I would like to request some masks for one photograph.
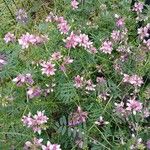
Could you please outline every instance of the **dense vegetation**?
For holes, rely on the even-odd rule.
[[[75,150],[79,149],[88,150],[141,150],[150,149],[150,130],[149,126],[150,116],[149,108],[150,92],[150,24],[150,7],[145,5],[143,1],[139,1],[131,6],[131,0],[44,0],[0,0],[0,86],[0,150],[16,150],[29,149],[36,150],[40,149],[47,150]]]

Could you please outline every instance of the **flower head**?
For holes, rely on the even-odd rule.
[[[25,34],[24,34],[19,38],[21,39],[18,39],[19,44],[22,46],[22,49],[26,49],[27,48],[31,45],[35,45],[45,43],[47,40],[48,42],[48,37],[45,35],[43,35],[39,36],[27,33]]]
[[[113,50],[112,46],[112,42],[110,41],[105,41],[102,43],[102,47],[100,48],[100,52],[101,51],[107,54],[107,53],[110,54],[111,54],[112,50]]]
[[[78,8],[79,2],[76,1],[78,0],[72,0],[71,3],[71,7],[72,5],[73,10]]]
[[[50,141],[47,141],[47,145],[45,146],[46,145],[42,145],[42,150],[61,150],[60,145],[56,144],[51,144]]]
[[[56,68],[55,70],[54,66],[55,68],[55,64],[54,64],[49,61],[47,62],[45,61],[40,64],[42,67],[41,71],[42,69],[42,74],[47,74],[45,75],[49,76],[55,75]]]
[[[142,109],[142,103],[141,103],[138,101],[134,99],[136,98],[129,100],[128,99],[127,106],[126,110],[131,111],[133,111],[133,114],[136,114],[136,112],[140,112]]]
[[[5,43],[14,42],[16,38],[15,35],[9,32],[5,35],[4,39]]]
[[[70,126],[73,126],[86,122],[87,117],[88,113],[83,111],[82,111],[81,107],[78,107],[77,111],[73,113],[70,114],[70,118],[69,123]]]
[[[84,80],[82,76],[81,78],[78,74],[74,79],[75,84],[73,85],[77,88],[82,88],[84,84]]]
[[[77,35],[72,32],[71,32],[70,36],[66,38],[68,39],[65,40],[66,44],[66,48],[73,48],[71,47],[75,48],[78,44],[80,39]]]
[[[121,32],[118,30],[113,30],[112,34],[111,32],[111,37],[113,40],[113,41],[117,42],[121,40]]]
[[[37,133],[41,134],[41,130],[45,130],[47,128],[43,125],[45,125],[46,122],[47,124],[48,118],[45,114],[44,116],[44,111],[37,111],[37,115],[36,113],[33,117],[30,112],[27,116],[23,116],[22,119],[23,124],[29,128],[33,128],[31,129],[35,132],[39,132]]]
[[[54,52],[51,56],[51,60],[57,61],[61,60],[62,56],[63,57],[60,52]]]
[[[27,23],[28,19],[28,16],[25,10],[23,9],[19,9],[16,13],[16,20],[19,22],[25,24],[23,23]]]
[[[90,78],[87,82],[86,80],[86,90],[89,91],[95,91],[95,89],[96,85],[93,84],[91,79]]]
[[[142,12],[143,8],[144,8],[143,3],[139,2],[135,2],[134,6],[133,7],[133,11],[134,11],[138,13]]]
[[[67,22],[61,22],[63,23],[59,23],[57,26],[59,30],[61,33],[62,34],[67,34],[68,33],[70,28]]]
[[[32,85],[34,82],[32,78],[31,74],[27,74],[23,75],[21,74],[19,75],[11,81],[15,82],[17,85],[18,86],[22,86],[24,84],[28,84]]]
[[[27,92],[27,94],[29,97],[31,99],[35,97],[39,97],[41,94],[41,89],[38,87],[30,87]]]
[[[123,18],[121,17],[117,17],[116,24],[116,26],[120,28],[124,27],[125,23]]]
[[[123,82],[126,82],[131,84],[135,86],[139,86],[140,87],[143,83],[143,82],[142,78],[137,75],[134,75],[130,76],[126,74],[124,74]]]

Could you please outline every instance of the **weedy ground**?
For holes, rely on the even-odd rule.
[[[149,123],[150,78],[150,56],[149,49],[138,36],[137,29],[140,27],[136,20],[137,14],[131,8],[131,3],[127,0],[90,0],[88,1],[80,0],[77,10],[72,8],[70,0],[0,0],[0,59],[7,63],[0,66],[0,149],[3,150],[22,150],[27,141],[33,141],[33,138],[43,138],[42,144],[46,145],[47,141],[59,144],[62,150],[74,150],[78,149],[91,150],[128,150],[131,148],[143,150],[147,147],[147,142],[150,138]],[[48,61],[54,52],[60,52],[63,57],[69,57],[71,62],[64,67],[62,61],[55,61],[55,68],[57,69],[54,74],[47,76],[45,72],[41,70],[43,66],[40,64],[44,61]],[[33,126],[27,127],[27,123],[23,123],[22,118],[30,113],[33,115],[38,111],[44,111],[45,115],[49,118],[45,123],[40,125],[41,135],[34,131]],[[35,35],[47,35],[49,39],[41,44],[29,44],[29,47],[24,50],[18,42],[22,35],[27,33]],[[63,16],[69,26],[69,30],[67,34],[62,34],[57,26],[57,21],[46,22],[45,20],[51,11],[55,17]],[[72,30],[76,35],[85,34],[89,38],[86,42],[80,41],[78,45],[74,47],[66,48],[66,40],[70,35]],[[13,79],[20,75],[31,74],[34,81],[32,85],[26,83],[21,86],[16,85],[20,80],[14,83]],[[22,23],[16,20],[16,12],[20,9],[24,9],[27,14],[27,23]],[[113,30],[124,32],[125,36],[117,42],[110,36]],[[7,42],[3,39],[8,32],[14,34],[16,38],[14,42]],[[147,16],[147,20],[142,22],[143,27],[147,25],[150,20],[149,15],[150,13],[148,5],[143,16]],[[116,26],[117,15],[124,19],[125,25],[121,28]],[[124,74],[131,76],[137,74],[137,79],[124,80]],[[87,46],[88,42],[93,42],[92,46],[96,49],[97,53],[92,52]],[[125,46],[124,51],[118,52],[118,46]],[[102,43],[107,40],[112,43],[105,47]],[[33,88],[40,87],[40,92],[35,94]],[[136,104],[131,106],[129,100],[133,100]],[[36,148],[36,144],[32,144],[34,149],[41,149],[40,146]],[[121,108],[116,104],[124,103]],[[104,51],[108,48],[110,53]],[[29,89],[33,92],[29,93]],[[68,123],[76,123],[71,125]],[[84,81],[82,82],[82,76]]]

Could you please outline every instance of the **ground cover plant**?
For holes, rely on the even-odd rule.
[[[118,0],[25,0],[0,0],[0,86],[0,150],[81,150],[141,150],[150,149],[150,128],[149,124],[150,120],[149,104],[150,96],[150,37],[150,7],[142,1]]]

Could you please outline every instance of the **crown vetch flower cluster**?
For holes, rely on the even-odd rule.
[[[140,77],[137,75],[132,75],[130,76],[126,74],[124,74],[123,81],[123,82],[132,84],[133,85],[136,87],[139,86],[140,87],[143,83],[142,77]]]
[[[139,2],[135,2],[135,3],[132,10],[136,12],[137,14],[142,12],[142,11],[144,7],[143,3]]]
[[[82,111],[81,107],[78,107],[76,112],[70,114],[69,125],[70,126],[75,126],[82,123],[86,122],[86,121],[88,114],[87,112]]]
[[[29,150],[33,149],[34,150],[38,149],[47,150],[61,150],[60,145],[56,144],[51,144],[50,141],[47,141],[47,145],[43,145],[43,143],[42,145],[43,139],[39,138],[41,139],[34,138],[32,142],[28,141],[26,142],[24,146],[24,150]]]
[[[47,76],[51,76],[55,75],[55,73],[57,69],[55,68],[56,64],[60,63],[59,64],[60,66],[60,70],[64,72],[66,71],[66,69],[67,65],[71,64],[73,62],[73,58],[72,60],[69,56],[64,56],[59,52],[54,52],[51,56],[49,60],[49,61],[46,62],[46,61],[41,62],[40,64],[42,67],[42,74],[46,74]]]
[[[93,46],[93,42],[91,42],[88,36],[89,35],[79,33],[81,34],[78,35],[76,34],[72,31],[70,34],[64,41],[66,44],[66,48],[76,48],[76,46],[80,46],[84,48],[89,52],[92,53],[96,53],[97,51],[95,47]],[[65,17],[60,17],[56,16],[52,13],[50,13],[48,17],[47,15],[46,22],[55,22],[59,24],[57,26],[58,28],[62,35],[63,34],[68,34],[68,33],[70,29],[70,28],[67,22],[64,18]]]
[[[42,91],[40,88],[40,87],[35,86],[33,87],[29,87],[27,91],[27,94],[31,100],[32,99],[35,97],[39,97],[41,95]]]
[[[9,32],[5,35],[4,39],[5,43],[14,42],[16,38],[15,35]]]
[[[76,0],[72,0],[71,3],[71,5],[73,9],[74,10],[78,8],[79,2]]]
[[[101,51],[107,54],[107,53],[110,54],[111,54],[112,50],[113,50],[112,43],[111,41],[104,41],[102,44],[101,49],[100,47],[100,51]]]
[[[79,35],[75,34],[72,30],[71,34],[63,41],[66,43],[66,48],[70,48],[68,49],[72,48],[76,48],[78,46],[82,47],[86,50],[91,53],[96,53],[97,51],[95,47],[93,46],[93,42],[91,42],[88,36],[89,35],[83,34],[80,33]]]
[[[67,21],[68,20],[63,19],[65,18],[61,16],[59,18],[56,14],[55,16],[52,12],[47,16],[45,21],[48,22],[56,22],[57,23],[57,27],[61,33],[62,34],[68,34],[68,33],[70,29],[70,27]]]
[[[22,74],[19,74],[17,77],[12,80],[12,81],[16,83],[17,86],[21,86],[25,84],[27,84],[32,85],[34,82],[31,74],[24,74],[26,75]]]
[[[19,22],[24,24],[27,23],[28,19],[28,17],[27,12],[23,9],[19,9],[16,13],[16,20]]]
[[[90,91],[95,91],[95,89],[96,85],[94,84],[93,83],[91,79],[87,80],[85,80],[82,76],[81,78],[78,74],[74,79],[74,85],[76,88],[80,88],[85,87],[85,90]]]
[[[137,100],[136,100],[134,96],[133,98],[129,99],[126,104],[123,102],[117,103],[119,104],[115,103],[116,107],[116,112],[122,115],[123,116],[127,116],[132,113],[133,113],[135,116],[136,112],[141,112],[143,107],[143,104]]]
[[[124,18],[123,18],[117,14],[115,14],[116,22],[116,26],[119,28],[123,28],[125,24]]]
[[[37,133],[41,134],[41,130],[45,130],[46,128],[45,123],[47,123],[48,118],[45,114],[44,116],[44,111],[37,111],[37,115],[36,113],[33,117],[30,112],[27,116],[23,116],[22,119],[23,124],[29,128],[33,128],[31,129],[35,132],[39,132]]]
[[[128,31],[125,27],[125,23],[123,18],[116,14],[115,15],[116,20],[117,18],[116,23],[116,25],[117,29],[112,31],[112,32],[109,39],[103,41],[101,47],[98,49],[102,52],[106,54],[111,54],[113,50],[113,46],[116,46],[114,45],[119,44],[117,49],[116,49],[117,51],[122,53],[123,52],[127,53],[128,51],[129,53],[128,49],[124,48],[126,49],[121,49],[118,47],[127,47],[127,43],[128,37],[127,35]]]
[[[55,75],[56,68],[55,70],[54,66],[55,68],[55,64],[51,63],[53,62],[47,61],[48,62],[45,61],[40,64],[42,67],[41,71],[42,69],[42,74],[47,74],[45,75],[50,76]]]
[[[150,24],[148,23],[147,25],[138,29],[138,33],[140,38],[143,42],[143,44],[145,44],[148,48],[149,50],[150,48],[150,38],[149,40],[150,34]]]
[[[51,144],[50,141],[47,141],[47,145],[42,145],[42,150],[61,150],[60,145],[56,144]]]
[[[22,46],[22,49],[26,49],[27,48],[31,45],[35,45],[44,43],[48,41],[48,37],[45,35],[43,35],[39,36],[27,33],[25,34],[24,34],[19,38],[21,39],[18,39],[19,44]]]

